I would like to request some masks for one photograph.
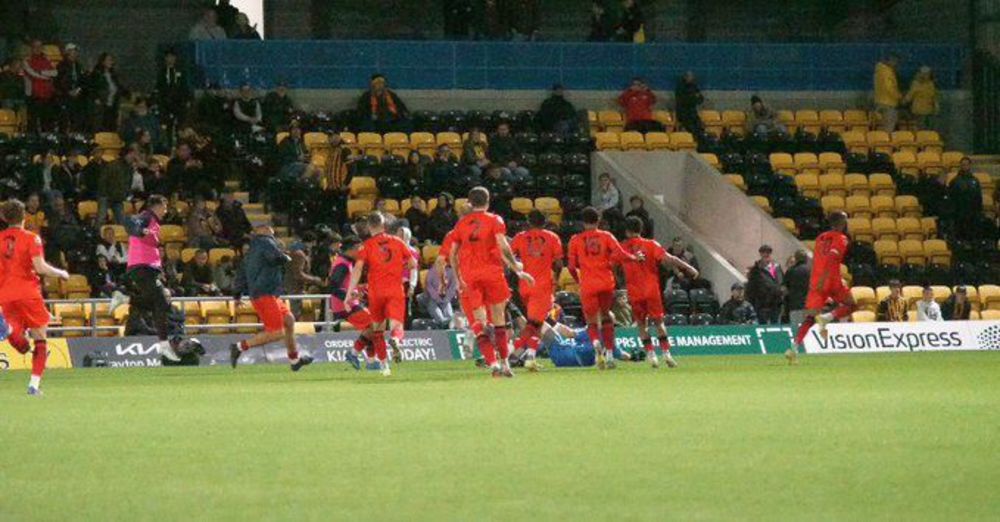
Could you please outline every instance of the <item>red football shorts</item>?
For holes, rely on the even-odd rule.
[[[548,285],[538,286],[530,286],[522,281],[519,286],[520,295],[525,306],[527,319],[541,323],[545,322],[554,305],[554,289]]]
[[[851,296],[850,289],[843,284],[842,280],[838,275],[821,289],[811,288],[807,296],[805,307],[809,310],[817,310],[822,309],[830,299],[838,304],[846,302]]]
[[[658,295],[652,295],[630,300],[634,319],[638,322],[644,322],[648,320],[660,321],[664,318],[665,314],[662,298]]]
[[[468,297],[467,293],[460,292],[459,296],[459,300],[460,306],[463,312],[470,324],[475,322],[474,312],[475,308],[471,303]]]
[[[348,312],[339,312],[333,317],[338,320],[346,321],[355,329],[360,331],[368,329],[371,325],[372,322],[371,315],[367,308],[359,306]]]
[[[252,300],[251,303],[259,318],[263,324],[265,332],[274,332],[284,330],[284,323],[285,319],[290,313],[288,308],[284,301],[274,296],[262,296]]]
[[[405,322],[406,312],[406,300],[405,296],[401,294],[393,295],[382,295],[374,293],[369,293],[368,310],[370,314],[371,323],[381,323],[386,320],[392,320],[401,323]]]
[[[490,306],[503,303],[510,299],[511,295],[510,289],[505,278],[501,274],[497,276],[474,276],[466,282],[466,288],[464,294],[473,310],[481,307]]]
[[[587,319],[593,318],[605,312],[610,311],[614,302],[614,289],[610,290],[585,293],[581,294],[581,302],[584,315]]]
[[[0,307],[4,316],[12,331],[21,331],[28,329],[45,328],[49,323],[51,318],[42,298],[39,296],[0,303]]]

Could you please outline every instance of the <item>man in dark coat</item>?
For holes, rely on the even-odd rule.
[[[697,83],[694,75],[690,70],[682,76],[675,89],[675,98],[677,119],[687,132],[694,134],[696,138],[703,134],[704,128],[698,112],[699,106],[704,102],[704,98]]]
[[[176,128],[183,123],[192,99],[191,91],[188,85],[186,73],[182,71],[177,62],[177,54],[171,49],[164,53],[162,66],[158,69],[156,86],[160,116],[162,120],[168,127],[168,136],[172,137]]]
[[[949,200],[953,209],[954,229],[957,237],[963,239],[976,239],[978,226],[983,210],[983,200],[981,186],[977,178],[973,175],[971,167],[971,160],[966,157],[961,160],[960,168],[957,174],[948,185]]]
[[[723,304],[718,315],[718,323],[726,325],[738,325],[743,324],[752,325],[757,324],[757,317],[754,308],[749,302],[744,299],[744,285],[737,282],[732,285],[731,290],[731,298]]]
[[[565,97],[565,90],[563,84],[553,84],[551,95],[543,101],[537,114],[537,118],[540,125],[544,130],[561,134],[571,134],[578,130],[578,117],[576,108]]]
[[[760,258],[750,269],[748,274],[747,299],[754,306],[761,324],[779,324],[780,320],[783,298],[783,273],[779,264],[772,259],[772,248],[768,245],[762,245],[759,249]]]
[[[357,110],[360,119],[359,126],[363,131],[384,133],[392,131],[403,132],[409,132],[409,112],[406,106],[396,93],[389,89],[385,77],[381,74],[376,74],[371,77],[370,88],[361,95],[358,101]]]
[[[807,254],[804,250],[799,250],[794,253],[793,263],[784,274],[785,304],[788,315],[789,324],[796,326],[804,320],[805,303],[809,288],[811,269]]]

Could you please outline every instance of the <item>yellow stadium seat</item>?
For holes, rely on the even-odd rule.
[[[940,155],[943,166],[948,171],[958,169],[961,163],[962,159],[966,157],[964,153],[959,151],[947,151]]]
[[[769,201],[766,197],[762,196],[752,196],[752,199],[756,205],[762,209],[767,213],[772,215],[773,211]]]
[[[852,195],[845,199],[845,210],[849,215],[851,217],[868,218],[872,218],[873,214],[870,203],[869,197]]]
[[[78,216],[79,214],[80,219],[85,220],[93,216],[96,216],[98,211],[98,202],[91,200],[84,201],[80,201],[77,206]]]
[[[406,133],[398,132],[389,132],[382,136],[383,145],[385,149],[391,153],[396,154],[398,152],[402,152],[404,156],[411,150],[410,146],[409,139]]]
[[[436,137],[436,146],[447,145],[454,150],[461,148],[462,144],[461,136],[455,132],[445,131],[447,132],[439,132]]]
[[[621,150],[621,145],[618,133],[605,131],[602,131],[595,134],[595,145],[598,150]]]
[[[981,312],[973,308],[973,309],[970,310],[969,315],[969,320],[975,321],[982,320]],[[1000,318],[1000,312],[998,312],[996,317]]]
[[[602,110],[598,112],[598,121],[604,131],[621,132],[624,126],[624,119],[621,113],[616,110]]]
[[[869,119],[866,111],[862,110],[846,110],[844,113],[844,122],[849,132],[866,132],[870,127]]]
[[[801,152],[794,154],[793,159],[795,166],[797,172],[801,174],[805,173],[818,175],[821,174],[821,170],[818,158],[816,154],[809,152]]]
[[[200,312],[202,316],[209,319],[209,324],[215,324],[228,323],[233,315],[232,305],[230,301],[203,301],[199,303],[200,305]],[[224,321],[217,319],[213,322],[212,318],[222,318]]]
[[[847,128],[845,124],[843,114],[837,110],[823,110],[819,112],[820,123],[828,132],[835,133],[843,133]]]
[[[409,139],[410,146],[415,150],[421,151],[425,153],[432,151],[436,148],[436,143],[434,135],[428,132],[415,132],[410,134]]]
[[[791,154],[780,152],[774,152],[769,155],[770,163],[774,172],[785,175],[794,176],[797,172],[794,160]]]
[[[868,183],[870,191],[873,196],[881,196],[894,197],[896,192],[895,182],[890,175],[882,173],[874,173],[868,176]]]
[[[671,147],[675,150],[696,150],[697,144],[692,134],[688,132],[672,132],[670,135],[670,141]]]
[[[892,159],[898,173],[908,176],[913,177],[919,176],[921,168],[916,155],[911,152],[907,152],[897,152],[892,154]]]
[[[303,136],[303,143],[308,150],[312,151],[318,149],[328,148],[330,145],[329,136],[323,132],[306,132]],[[352,133],[351,136],[351,140],[346,140],[342,132],[341,136],[344,144],[350,145],[356,143],[356,139]]]
[[[821,170],[825,173],[841,174],[842,175],[846,173],[846,164],[840,154],[835,152],[823,152],[818,155],[818,163]]]
[[[822,195],[819,176],[814,173],[800,173],[795,176],[794,180],[799,192],[806,197],[815,198],[819,199]]]
[[[368,199],[348,199],[347,204],[347,213],[349,218],[353,218],[358,216],[367,214],[371,212],[373,208],[373,202]]]
[[[890,217],[895,218],[898,214],[896,210],[894,198],[887,196],[879,196],[877,195],[870,198],[870,204],[873,212],[876,217]]]
[[[896,219],[889,217],[877,217],[871,220],[872,232],[877,240],[887,240],[898,241],[901,239],[896,226]]]
[[[563,210],[559,201],[559,200],[553,197],[540,197],[534,200],[535,208],[547,216],[547,218],[556,224],[561,224]]]
[[[187,240],[185,229],[181,226],[177,225],[161,225],[160,234],[160,241],[166,244],[173,243],[184,244]]]
[[[112,150],[116,151],[122,149],[125,144],[119,135],[115,132],[97,132],[94,136],[94,142],[97,147],[102,150]]]
[[[916,240],[903,240],[898,242],[898,250],[903,259],[903,262],[911,265],[924,266],[927,262],[927,257],[924,251],[923,242]]]
[[[864,310],[875,311],[878,304],[874,289],[870,287],[862,286],[858,286],[851,288],[851,293],[858,307]]]
[[[698,155],[707,163],[718,171],[722,167],[718,156],[713,153],[699,153]]]
[[[396,217],[401,217],[402,215],[399,201],[395,199],[390,198],[382,199],[383,203],[384,211],[389,214]]]
[[[986,172],[975,172],[974,176],[980,183],[981,188],[985,192],[993,192],[996,188],[997,185],[995,180],[992,175]]]
[[[906,301],[908,307],[913,308],[916,302],[922,298],[923,289],[922,286],[914,285],[904,285],[901,292],[902,296]]]
[[[899,251],[897,242],[892,240],[876,240],[873,246],[879,263],[898,266],[902,264],[902,258]]]
[[[787,110],[778,110],[777,114],[779,122],[786,127],[789,133],[794,135],[798,127],[795,121],[795,116],[793,111]]]
[[[733,185],[740,189],[741,191],[746,192],[747,188],[745,181],[742,175],[738,174],[725,174],[724,177]]]
[[[351,179],[349,187],[351,197],[356,198],[373,197],[378,195],[378,190],[376,181],[373,177],[358,176]]]
[[[846,148],[848,152],[863,154],[868,154],[869,150],[865,131],[849,131],[843,133],[841,136]]]
[[[795,112],[795,122],[798,128],[813,134],[819,134],[821,127],[821,120],[818,112],[814,110],[803,109]]]
[[[215,266],[219,264],[224,257],[228,257],[232,259],[236,257],[236,253],[233,249],[229,248],[214,248],[209,251],[209,265]]]
[[[105,230],[109,230],[113,231],[116,241],[124,242],[128,242],[128,234],[124,226],[118,225],[106,225],[100,228],[102,236],[105,232]],[[161,230],[161,241],[162,239],[162,228]]]
[[[587,111],[588,118],[588,122],[591,134],[591,135],[595,132],[599,131],[599,122],[597,112],[592,110]]]
[[[197,248],[184,248],[181,252],[180,260],[182,264],[186,264],[190,262],[195,256],[199,249]]]
[[[893,153],[893,149],[890,136],[887,132],[879,130],[872,130],[867,133],[866,138],[868,147],[870,151],[891,154]]]
[[[922,130],[916,132],[916,145],[923,151],[927,151],[941,153],[943,152],[943,142],[938,132],[929,130]]]
[[[923,248],[928,260],[931,264],[949,267],[952,261],[952,253],[948,245],[944,240],[938,239],[929,239],[922,241]]]
[[[819,176],[819,188],[823,195],[834,195],[844,197],[848,195],[845,182],[845,176],[840,173],[829,173]]]
[[[437,259],[439,255],[440,251],[440,245],[428,244],[423,247],[421,251],[421,260],[424,266],[431,266]]]
[[[373,151],[383,151],[384,147],[381,134],[371,132],[361,132],[357,134],[357,144],[365,154],[373,154]]]
[[[279,145],[289,136],[289,132],[285,131],[280,132],[276,133],[275,138],[275,145]]]
[[[86,298],[90,296],[91,288],[85,275],[71,274],[68,280],[62,282],[62,286],[61,290],[63,294],[68,296],[74,294],[84,293]]]
[[[798,229],[796,223],[790,218],[775,218],[788,232],[797,237],[798,235]]]
[[[987,285],[982,285],[978,287],[978,293],[982,309],[985,310],[1000,310],[1000,286],[989,284]]]
[[[916,197],[911,195],[902,195],[894,197],[894,202],[897,214],[901,217],[911,217],[918,218],[922,216],[922,209],[921,205]]]
[[[872,311],[868,310],[859,310],[852,313],[851,317],[851,321],[855,323],[870,323],[876,321],[876,313]]]
[[[848,173],[844,178],[844,187],[847,193],[847,196],[862,196],[869,197],[872,192],[869,187],[869,178],[863,174],[853,173]]]
[[[644,150],[646,146],[642,133],[634,131],[627,131],[619,134],[619,142],[622,150]]]
[[[529,198],[520,197],[516,197],[511,200],[511,210],[522,215],[526,215],[534,209],[534,205],[533,201]]]
[[[700,110],[699,114],[705,129],[705,131],[717,137],[721,136],[722,130],[724,126],[721,113],[715,110]]]
[[[570,285],[576,284],[576,282],[573,278],[568,269],[564,267],[560,272],[558,279],[558,284],[560,288],[564,288]]]
[[[924,231],[918,218],[912,217],[901,217],[896,220],[896,229],[901,239],[911,239],[922,240],[925,238]]]
[[[945,172],[945,166],[942,157],[939,153],[930,151],[922,151],[916,155],[917,166],[922,174],[929,177],[933,176],[937,176]]]
[[[723,125],[730,133],[738,135],[743,135],[745,132],[747,117],[745,111],[727,110],[722,112]]]
[[[860,242],[873,243],[875,239],[871,220],[867,218],[858,218],[852,217],[848,219],[848,232],[853,239]]]
[[[967,297],[973,310],[981,310],[981,302],[979,294],[977,287],[970,285],[964,285],[967,293]],[[954,286],[956,287],[952,288],[953,293],[957,292],[958,286]]]
[[[951,290],[948,286],[938,285],[931,286],[934,296],[934,300],[940,304],[943,304],[946,300],[950,298],[952,294]]]
[[[658,122],[663,125],[666,132],[672,132],[675,128],[676,123],[673,115],[670,111],[662,110],[656,110],[653,114],[654,120]]]
[[[669,134],[662,132],[650,132],[645,135],[645,143],[647,150],[667,150],[671,148]]]
[[[911,131],[899,130],[891,133],[891,140],[894,150],[902,152],[910,152],[916,154],[918,151],[915,134]]]
[[[838,211],[846,211],[847,208],[845,199],[839,196],[834,196],[823,196],[820,200],[822,208],[825,214],[829,215],[830,213]]]
[[[980,311],[980,320],[991,321],[996,321],[1000,320],[1000,309],[989,309]]]

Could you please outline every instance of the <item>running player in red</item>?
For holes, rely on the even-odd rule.
[[[368,230],[373,236],[364,242],[358,254],[347,292],[348,299],[354,296],[361,278],[367,267],[368,273],[368,300],[372,331],[371,338],[383,376],[391,376],[385,334],[387,326],[395,350],[402,343],[406,306],[406,293],[403,288],[403,275],[405,270],[412,270],[417,267],[417,261],[411,249],[398,237],[387,234],[385,230],[385,217],[379,212],[374,212],[367,217]]]
[[[335,257],[331,267],[330,275],[328,280],[331,294],[330,303],[334,318],[339,321],[346,322],[359,331],[359,336],[355,341],[352,350],[348,350],[345,358],[356,370],[360,370],[363,364],[367,362],[369,352],[374,359],[374,346],[372,340],[372,327],[371,315],[358,296],[349,296],[347,292],[352,276],[354,267],[361,247],[361,240],[353,235],[344,239],[340,250]]]
[[[473,311],[473,316],[470,320],[477,344],[494,377],[514,377],[508,361],[510,349],[505,310],[511,294],[505,277],[504,266],[510,267],[521,280],[532,283],[533,279],[513,256],[506,235],[506,227],[502,218],[488,211],[490,202],[490,193],[485,187],[475,187],[468,193],[471,212],[462,218],[455,227],[454,243],[450,255],[454,266],[457,260],[461,260],[457,274],[459,279],[460,291]],[[487,321],[492,325],[493,335],[487,330]],[[496,360],[499,351],[500,361]]]
[[[664,323],[665,314],[659,281],[659,266],[676,266],[693,279],[698,276],[698,271],[683,260],[670,254],[655,240],[642,238],[643,220],[633,215],[626,220],[626,231],[627,239],[621,244],[625,250],[637,256],[641,253],[645,260],[640,263],[624,263],[623,267],[629,299],[638,328],[641,341],[653,368],[659,368],[659,363],[648,328],[648,322],[652,321],[657,329],[659,343],[666,365],[672,368],[678,366],[670,352],[670,346]]]
[[[795,346],[786,351],[786,357],[791,364],[797,362],[797,350],[803,347],[804,338],[814,324],[819,326],[821,335],[826,337],[828,323],[848,316],[857,308],[850,290],[843,282],[841,274],[841,265],[846,254],[849,242],[846,232],[847,226],[847,214],[843,212],[834,212],[827,218],[831,228],[817,237],[815,244],[813,263],[810,281],[810,286],[805,305],[807,316],[795,336]],[[830,300],[836,306],[831,312],[820,313]]]
[[[555,286],[555,274],[562,270],[563,262],[563,248],[559,236],[545,228],[546,216],[538,210],[534,210],[527,216],[531,228],[516,235],[511,244],[512,251],[524,265],[524,270],[533,277],[534,285],[521,280],[519,287],[520,296],[524,305],[527,318],[526,326],[521,330],[520,341],[525,347],[525,367],[530,371],[538,371],[536,354],[545,321],[554,304]]]
[[[27,393],[33,396],[41,395],[40,382],[46,366],[47,353],[46,329],[50,319],[50,315],[43,301],[39,276],[57,277],[64,280],[70,279],[66,271],[51,266],[44,259],[42,241],[38,235],[24,229],[25,207],[19,200],[9,200],[0,207],[0,215],[9,227],[0,234],[0,307],[10,328],[9,344],[21,354],[26,354],[31,348],[25,334],[26,329],[33,342],[32,370]]]
[[[612,266],[627,261],[644,261],[642,255],[633,255],[627,252],[610,232],[599,230],[600,212],[591,206],[582,210],[582,219],[585,230],[571,238],[568,252],[569,272],[580,285],[581,291],[581,302],[587,325],[587,330],[597,355],[597,364],[599,369],[614,368],[615,333],[611,310],[613,304],[616,282]]]

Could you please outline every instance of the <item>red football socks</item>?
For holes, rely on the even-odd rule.
[[[815,319],[814,316],[807,316],[799,328],[794,340],[796,346],[802,345],[804,339],[808,332],[815,323]]]
[[[472,325],[471,329],[476,337],[476,342],[481,354],[484,358],[487,365],[490,366],[494,366],[497,362],[497,354],[492,340],[489,335],[486,334],[483,324],[478,322]]]
[[[600,331],[597,325],[588,323],[587,328],[587,332],[590,339],[592,343],[596,341],[601,341]]]
[[[856,307],[846,304],[841,304],[832,311],[832,316],[838,320],[851,315]]]
[[[651,352],[655,349],[652,343],[652,339],[650,337],[646,337],[646,338],[641,339],[642,345],[645,351],[647,352]]]
[[[611,323],[603,323],[601,331],[601,340],[606,350],[610,353],[614,352],[615,346],[615,334],[614,325]]]
[[[658,340],[660,345],[661,351],[665,353],[670,351],[671,347],[668,336],[658,336]]]
[[[387,361],[387,347],[385,338],[383,332],[373,332],[372,342],[374,349],[376,358],[380,361]]]
[[[41,377],[45,370],[48,353],[47,350],[47,341],[44,339],[39,339],[34,341],[34,352],[32,360],[32,376]]]
[[[21,354],[26,354],[30,349],[30,345],[27,339],[22,332],[12,329],[11,333],[8,340],[12,347]]]
[[[494,342],[499,354],[500,360],[506,362],[508,359],[510,351],[509,342],[508,331],[505,326],[494,326]]]

